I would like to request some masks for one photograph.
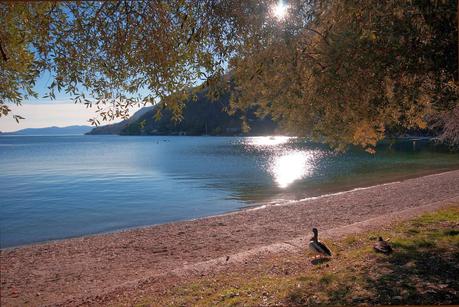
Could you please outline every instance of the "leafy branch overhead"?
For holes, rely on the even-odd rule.
[[[269,115],[282,124],[284,129],[296,135],[307,136],[343,149],[347,144],[356,144],[369,150],[390,131],[425,128],[435,124],[435,130],[446,141],[459,144],[458,117],[458,80],[457,1],[379,1],[289,0],[288,17],[277,20],[270,9],[278,2],[273,0],[256,1],[170,0],[164,1],[44,2],[0,2],[0,99],[1,117],[11,112],[6,103],[20,104],[24,99],[37,96],[34,86],[41,73],[47,71],[53,77],[47,96],[53,98],[57,91],[71,95],[76,102],[97,107],[99,116],[91,122],[97,124],[104,120],[127,117],[131,105],[159,103],[171,110],[176,120],[180,120],[184,102],[193,95],[198,83],[209,88],[208,95],[215,96],[229,92],[232,98],[229,112],[255,110],[259,116]]]

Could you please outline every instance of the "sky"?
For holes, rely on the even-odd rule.
[[[90,125],[88,119],[96,117],[95,108],[88,108],[83,104],[74,104],[68,95],[61,93],[56,93],[56,100],[42,99],[32,99],[23,101],[21,107],[14,104],[8,104],[12,112],[7,116],[0,117],[0,132],[12,132],[27,128],[41,128],[54,126],[61,127],[76,125]],[[47,92],[47,88],[52,81],[52,78],[48,72],[43,72],[37,81],[34,89],[42,98]],[[11,115],[19,115],[25,118],[18,123],[15,120]],[[139,109],[139,106],[130,110],[130,116]],[[121,119],[110,122],[101,122],[101,125],[122,121]]]
[[[91,125],[88,121],[91,118],[95,117],[95,109],[88,109],[82,104],[75,104],[69,101],[57,100],[58,101],[34,103],[25,103],[21,106],[9,105],[13,112],[9,115],[0,117],[0,132],[11,132],[27,128],[39,128],[55,126],[60,127],[75,125]],[[13,119],[12,114],[16,114],[25,118],[18,123]],[[130,115],[131,115],[139,108],[131,110]],[[110,122],[101,122],[101,126]],[[121,120],[115,120],[116,123]]]
[[[38,128],[54,126],[63,127],[73,125],[89,125],[88,119],[94,116],[94,112],[90,109],[86,109],[84,105],[73,104],[65,101],[55,101],[50,103],[26,103],[22,106],[8,105],[12,110],[11,114],[5,117],[0,117],[0,131],[5,132],[10,132],[26,128]],[[16,114],[25,118],[24,120],[20,120],[19,124],[13,119],[12,114]]]

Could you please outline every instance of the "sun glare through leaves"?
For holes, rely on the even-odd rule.
[[[280,21],[284,20],[287,17],[288,11],[289,6],[285,4],[282,0],[279,0],[277,4],[272,7],[272,13],[275,18]]]

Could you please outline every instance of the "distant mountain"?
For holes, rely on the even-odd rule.
[[[38,128],[30,128],[19,130],[14,132],[2,133],[4,135],[82,135],[90,131],[92,128],[91,126],[73,125],[75,126],[60,127],[52,126],[54,127]]]
[[[183,110],[183,119],[178,122],[172,121],[172,113],[167,109],[163,111],[161,119],[157,121],[153,118],[157,107],[144,108],[140,110],[129,119],[116,124],[108,125],[95,128],[86,134],[108,134],[131,135],[239,135],[244,134],[241,128],[242,126],[241,113],[230,115],[223,110],[229,106],[229,95],[222,95],[217,101],[211,101],[206,94],[206,90],[201,90],[197,95],[197,101],[187,101]],[[278,129],[278,125],[269,118],[257,118],[253,111],[246,114],[250,127],[249,135],[266,135],[275,133]]]

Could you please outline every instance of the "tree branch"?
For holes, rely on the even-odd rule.
[[[2,57],[5,62],[9,61],[8,60],[8,58],[4,50],[2,45],[2,41],[0,39],[0,52]]]
[[[307,30],[317,34],[318,35],[324,40],[326,44],[330,46],[330,44],[328,40],[327,39],[327,35],[325,35],[316,30],[315,30],[311,28],[304,28]]]

